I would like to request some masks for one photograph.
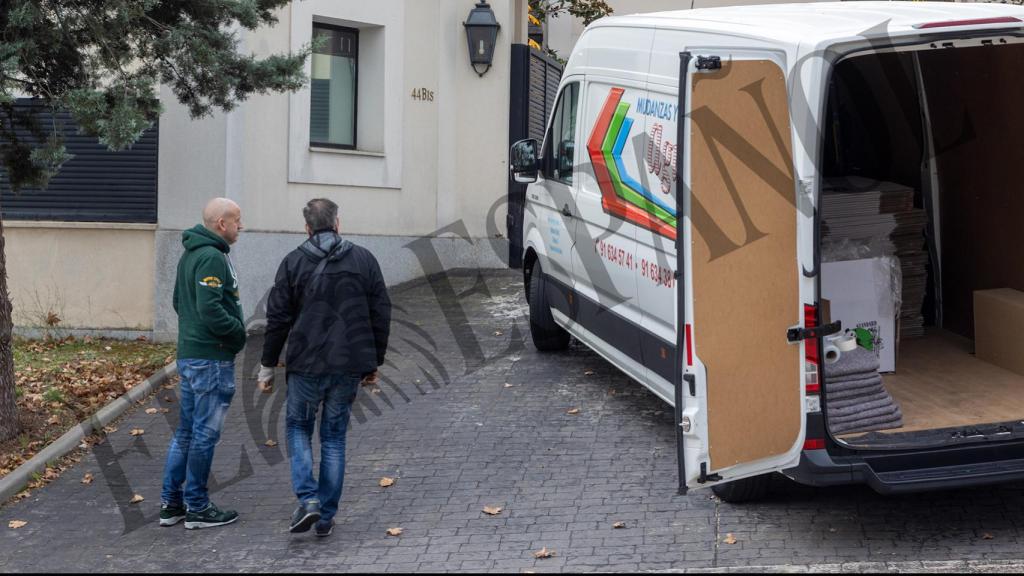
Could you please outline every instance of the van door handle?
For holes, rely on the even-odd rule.
[[[563,206],[562,212],[561,210],[562,215],[568,218],[573,218],[573,215],[567,203]]]

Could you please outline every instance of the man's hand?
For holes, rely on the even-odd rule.
[[[274,367],[261,366],[257,378],[258,386],[261,391],[265,393],[269,393],[273,391]]]
[[[379,381],[379,371],[375,369],[375,371],[365,376],[364,377],[361,383],[362,385],[367,386],[377,385]]]

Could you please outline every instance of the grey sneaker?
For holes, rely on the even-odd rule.
[[[321,521],[316,523],[315,530],[315,535],[318,537],[327,537],[332,534],[335,523],[333,519],[326,523]]]
[[[315,524],[320,520],[321,516],[319,502],[315,500],[311,500],[299,506],[292,515],[289,532],[294,533],[299,533],[308,531]]]
[[[172,526],[177,524],[186,518],[187,511],[183,505],[174,505],[162,504],[160,512],[159,521],[159,526]]]
[[[192,530],[219,526],[232,523],[237,520],[238,516],[237,512],[230,510],[226,511],[222,511],[211,502],[206,508],[201,511],[195,512],[190,511],[186,513],[185,524],[185,528]]]

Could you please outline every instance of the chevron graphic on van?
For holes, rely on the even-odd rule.
[[[677,217],[676,210],[658,198],[627,173],[621,155],[634,121],[626,116],[631,105],[621,101],[624,92],[623,88],[613,87],[601,111],[587,144],[587,149],[602,196],[602,208],[608,213],[673,240],[676,238]]]

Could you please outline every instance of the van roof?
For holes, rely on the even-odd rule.
[[[848,1],[844,2],[816,2],[781,4],[747,5],[672,11],[609,17],[597,21],[591,26],[648,27],[727,33],[791,44],[809,42],[818,44],[839,39],[885,35],[902,35],[919,31],[914,26],[928,23],[1006,17],[1024,18],[1024,6],[992,3],[877,1]],[[971,28],[1000,28],[1024,26],[1022,22],[1009,24],[971,25]]]

